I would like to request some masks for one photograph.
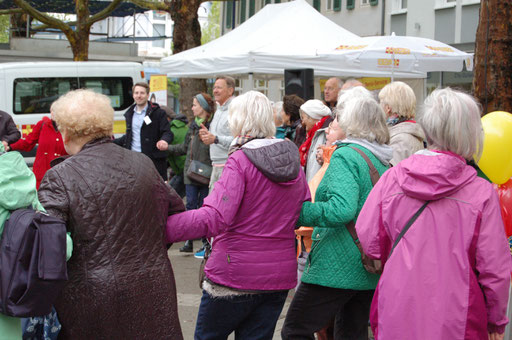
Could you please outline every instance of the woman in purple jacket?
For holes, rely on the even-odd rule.
[[[272,339],[275,326],[282,309],[289,289],[296,287],[296,265],[294,231],[303,201],[311,200],[304,174],[300,167],[298,148],[290,141],[273,138],[275,131],[271,103],[262,93],[250,91],[233,100],[229,108],[229,124],[235,139],[229,151],[229,157],[222,175],[211,194],[205,199],[203,207],[173,216],[167,220],[167,238],[171,242],[204,237],[214,237],[212,252],[205,267],[206,278],[203,284],[203,293],[195,333],[195,339],[226,339],[234,330],[236,339]]]
[[[506,314],[510,283],[511,261],[502,221],[497,194],[488,181],[478,177],[474,168],[466,164],[467,160],[478,159],[482,151],[483,133],[478,104],[470,95],[447,88],[434,91],[427,99],[419,123],[425,132],[429,146],[429,150],[422,150],[404,160],[384,174],[369,195],[357,220],[356,227],[361,244],[366,254],[386,263],[372,302],[371,323],[377,340],[399,339],[476,340],[503,339],[504,328],[508,321]],[[411,219],[418,212],[417,218],[400,240],[398,236]],[[398,242],[391,254],[392,248],[398,238]]]

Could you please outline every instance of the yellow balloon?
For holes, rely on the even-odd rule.
[[[485,137],[484,136],[483,153],[478,164],[481,169],[493,183],[502,184],[508,181],[512,176],[512,114],[502,111],[495,111],[486,115],[481,119]]]

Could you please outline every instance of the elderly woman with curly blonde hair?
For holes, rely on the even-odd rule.
[[[164,183],[150,159],[145,155],[125,149],[114,144],[111,139],[114,113],[108,97],[89,90],[77,90],[68,93],[57,100],[54,113],[54,118],[62,134],[65,148],[70,157],[56,160],[60,162],[47,171],[39,190],[39,199],[49,214],[59,217],[65,221],[74,243],[74,254],[68,262],[68,281],[55,305],[63,328],[58,338],[67,339],[126,339],[130,338],[171,339],[183,339],[177,313],[176,289],[171,265],[167,256],[164,227],[169,212],[184,210],[183,203],[174,191]]]

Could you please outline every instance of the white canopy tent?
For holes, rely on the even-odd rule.
[[[318,52],[337,48],[341,42],[349,44],[360,39],[358,36],[346,30],[323,16],[304,0],[296,0],[291,2],[267,5],[244,23],[232,31],[209,43],[162,59],[160,69],[170,77],[210,78],[220,75],[232,75],[239,76],[254,75],[259,78],[282,78],[285,69],[294,69],[313,68],[316,76],[332,76],[349,77],[372,76],[376,77],[389,76],[389,72],[376,70],[362,70],[346,63],[342,59],[331,56],[321,56]],[[395,72],[395,78],[425,78],[427,74],[420,72]]]

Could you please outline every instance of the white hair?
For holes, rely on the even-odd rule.
[[[410,86],[403,82],[397,81],[388,84],[383,88],[382,88],[378,95],[381,105],[388,105],[391,109],[391,113],[396,114],[400,117],[410,119],[415,117],[416,105],[416,97],[413,90]]]
[[[280,113],[282,111],[283,107],[283,101],[279,101],[275,102],[271,102],[274,112],[274,116],[281,125],[284,122]]]
[[[389,144],[390,137],[386,122],[385,115],[381,107],[376,100],[370,97],[358,97],[347,100],[344,104],[343,112],[337,117],[339,125],[348,137],[363,139],[381,144]]]
[[[351,99],[356,98],[369,98],[374,99],[373,94],[365,88],[361,86],[356,86],[358,87],[353,87],[345,90],[341,90],[338,95],[336,110],[336,116],[342,113],[344,109],[345,103]]]
[[[248,135],[254,137],[270,137],[274,136],[276,131],[273,118],[273,110],[270,102],[266,96],[259,92],[255,91],[249,91],[233,99],[229,106],[229,116],[228,120],[231,131],[234,136]]]
[[[437,89],[428,96],[425,101],[424,106],[418,116],[418,122],[425,132],[429,146],[436,149],[450,151],[463,157],[468,160],[479,161],[483,148],[483,142],[484,136],[481,121],[481,110],[479,105],[475,99],[471,95],[448,88],[443,89]]]

